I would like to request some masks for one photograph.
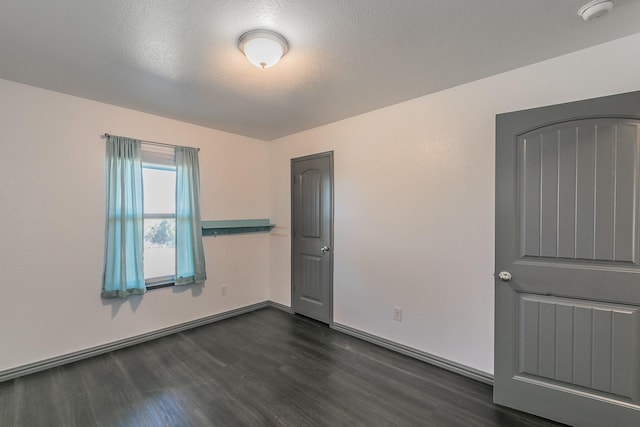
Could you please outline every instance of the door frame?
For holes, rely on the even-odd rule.
[[[334,294],[334,231],[335,209],[335,192],[334,169],[334,150],[293,158],[290,161],[289,185],[290,199],[290,228],[291,232],[290,249],[290,288],[291,310],[295,315],[294,300],[294,253],[293,249],[294,243],[294,204],[293,181],[294,177],[293,173],[295,164],[299,162],[325,157],[329,157],[329,177],[331,188],[331,193],[330,198],[331,202],[330,217],[329,245],[330,249],[327,255],[330,255],[330,266],[329,279],[330,277],[329,300],[328,302],[330,315],[329,320],[329,326],[333,328],[334,320],[334,306],[333,302]]]

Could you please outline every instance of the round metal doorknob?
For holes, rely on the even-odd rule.
[[[324,246],[320,249],[323,254],[326,254],[330,249],[329,247],[325,245],[326,246]]]
[[[498,274],[500,280],[507,282],[505,281],[510,281],[512,277],[510,272],[506,271],[503,271]]]

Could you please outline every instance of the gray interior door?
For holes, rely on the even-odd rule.
[[[333,153],[329,152],[295,159],[291,162],[292,184],[292,307],[295,312],[326,323],[331,323],[332,317],[333,277],[333,234],[332,230],[333,218]]]
[[[640,92],[625,94],[499,115],[497,119],[496,186],[496,302],[494,402],[572,425],[589,426],[640,426],[640,250],[639,243]]]

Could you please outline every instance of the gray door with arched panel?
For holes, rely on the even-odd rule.
[[[495,369],[494,401],[501,404],[573,425],[596,426],[638,426],[640,420],[640,92],[625,94],[499,115],[496,124],[496,270]]]
[[[333,152],[327,152],[291,160],[292,188],[292,307],[295,313],[301,314],[329,324],[332,320],[333,272]]]

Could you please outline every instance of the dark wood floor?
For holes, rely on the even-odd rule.
[[[553,426],[558,424],[491,404],[491,387],[332,330],[312,320],[268,308],[237,317],[75,363],[5,382],[0,384],[0,426],[370,426]]]

